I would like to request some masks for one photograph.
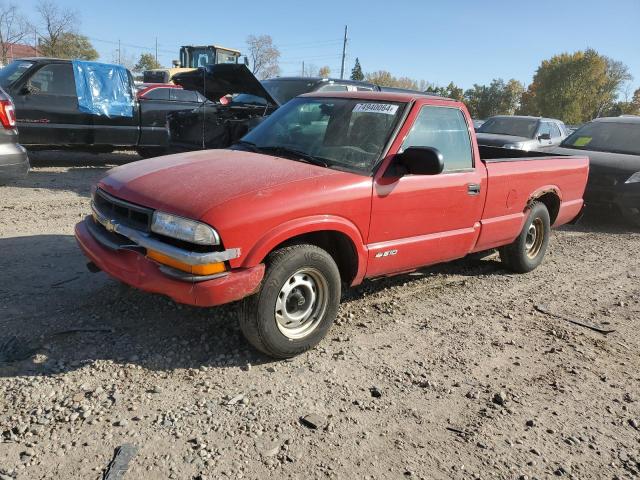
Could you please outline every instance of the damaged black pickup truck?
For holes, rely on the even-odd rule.
[[[131,73],[123,67],[95,62],[78,62],[69,60],[38,57],[19,59],[0,70],[0,85],[13,98],[21,144],[29,150],[70,149],[97,152],[109,152],[115,149],[134,149],[143,157],[160,155],[169,151],[169,133],[167,127],[167,114],[173,111],[190,110],[208,102],[194,92],[194,103],[162,101],[138,97]],[[90,84],[97,98],[87,98],[82,92],[83,80]],[[92,75],[88,81],[83,75],[86,71]]]
[[[198,149],[224,148],[233,144],[278,108],[293,98],[306,93],[315,92],[380,91],[385,89],[367,82],[315,77],[280,77],[259,81],[244,64],[217,64],[174,75],[173,82],[187,90],[195,90],[212,101],[191,111],[174,112],[168,115],[171,148],[175,151],[182,151]],[[312,123],[317,112],[310,111],[301,119],[301,124]],[[227,95],[232,95],[232,99],[226,104],[220,103],[220,99]]]

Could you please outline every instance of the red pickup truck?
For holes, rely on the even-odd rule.
[[[93,193],[92,214],[76,226],[76,236],[94,271],[99,269],[136,288],[169,296],[177,302],[206,307],[242,300],[239,323],[248,341],[266,354],[281,358],[296,355],[314,346],[325,336],[337,314],[342,286],[355,286],[367,278],[392,275],[498,248],[506,269],[526,273],[541,264],[549,239],[550,226],[571,222],[581,214],[589,166],[587,156],[555,156],[490,147],[478,147],[469,113],[462,103],[438,97],[407,93],[334,92],[300,96],[288,102],[230,149],[193,152],[141,161],[115,168],[99,181]]]

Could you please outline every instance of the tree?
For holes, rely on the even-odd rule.
[[[129,54],[125,48],[121,48],[119,52],[117,48],[116,50],[112,51],[112,58],[111,62],[125,67],[126,68],[131,71],[135,71],[136,66],[136,62],[134,54]]]
[[[307,64],[303,64],[303,69],[302,76],[305,77],[318,77],[319,75],[319,70],[317,66],[313,64],[305,63]]]
[[[280,51],[273,43],[271,36],[267,35],[263,35],[257,36],[253,35],[249,35],[246,42],[248,47],[250,64],[253,74],[262,79],[273,77],[278,75],[280,71],[278,63],[280,56]]]
[[[464,90],[456,85],[451,81],[446,87],[442,87],[434,85],[429,85],[425,90],[424,88],[425,93],[431,93],[460,101],[462,101],[464,97]]]
[[[132,71],[141,72],[147,70],[157,69],[158,68],[162,68],[160,64],[156,59],[154,55],[150,53],[143,53],[134,67]]]
[[[70,59],[93,60],[98,59],[99,55],[86,36],[74,33],[66,32],[57,37],[55,49],[41,41],[38,48],[42,55],[52,57]]]
[[[474,84],[473,88],[467,90],[464,94],[464,100],[472,116],[472,117],[481,119],[500,114],[513,115],[519,107],[521,97],[524,91],[524,87],[519,81],[512,79],[505,83],[503,79],[493,79],[489,86]]]
[[[355,63],[350,76],[351,80],[362,81],[365,77],[362,70],[361,65],[359,61],[359,58],[355,58]]]
[[[640,115],[640,87],[634,93],[632,98],[630,100],[627,95],[627,97],[625,100],[617,102],[609,109],[602,114],[605,116],[636,115]]]
[[[615,106],[620,91],[624,84],[632,78],[625,64],[599,54],[593,49],[571,53],[564,53],[543,61],[537,70],[532,83],[523,97],[521,111],[561,119],[570,124],[582,123],[604,114]]]
[[[364,79],[369,82],[381,86],[414,90],[421,91],[429,84],[423,80],[417,81],[408,77],[395,77],[390,72],[383,70],[378,71],[365,74]]]
[[[328,78],[330,75],[331,71],[329,66],[324,66],[320,68],[317,75],[323,78]]]
[[[78,22],[77,15],[74,10],[65,9],[61,9],[53,2],[49,0],[41,0],[37,5],[36,10],[40,17],[44,32],[40,37],[39,44],[39,49],[43,55],[57,57],[61,56],[58,52],[64,49],[59,43],[65,38],[66,34],[75,33],[75,27]]]
[[[26,19],[19,13],[18,9],[15,5],[11,4],[0,3],[0,61],[4,66],[7,62],[12,44],[19,43],[24,39],[31,28]]]

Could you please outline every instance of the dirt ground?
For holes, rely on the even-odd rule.
[[[610,218],[587,218],[584,224],[554,231],[544,264],[531,274],[515,275],[502,269],[497,257],[464,260],[403,276],[370,282],[345,294],[336,326],[317,349],[289,361],[273,361],[253,351],[244,341],[236,324],[237,305],[206,310],[182,306],[160,296],[141,293],[110,279],[103,273],[90,274],[73,237],[73,225],[88,213],[90,185],[112,166],[137,159],[134,155],[32,154],[33,172],[17,185],[0,187],[0,479],[100,479],[119,445],[137,446],[126,479],[303,478],[465,478],[637,478],[640,473],[640,232]],[[616,331],[606,335],[535,310],[542,303],[555,314],[593,322]],[[311,414],[316,430],[299,422]]]

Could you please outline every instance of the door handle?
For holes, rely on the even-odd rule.
[[[467,193],[470,195],[475,196],[480,194],[481,188],[480,184],[469,183],[471,184],[467,184]]]

